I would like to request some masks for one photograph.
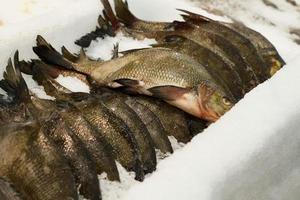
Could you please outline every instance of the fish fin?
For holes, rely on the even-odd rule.
[[[72,62],[76,63],[78,60],[79,59],[78,56],[77,56],[73,54],[64,46],[63,47],[62,45],[61,50],[63,57],[64,57]]]
[[[181,15],[186,22],[189,22],[194,24],[205,23],[212,22],[213,20],[209,18],[199,14],[193,13],[192,12],[181,9],[176,9],[181,12],[186,13]]]
[[[143,48],[131,49],[123,51],[120,51],[118,52],[124,55],[130,54],[131,53],[136,52],[142,50],[149,49],[152,47],[145,47],[147,48]]]
[[[184,88],[173,86],[169,85],[171,86],[158,86],[148,89],[149,93],[150,91],[154,97],[169,101],[171,101],[175,100],[179,98],[186,93],[190,92],[190,89],[186,88]]]
[[[0,88],[7,92],[8,95],[12,97],[14,101],[23,102],[30,102],[31,100],[29,90],[25,81],[21,73],[19,65],[19,54],[17,50],[14,55],[14,66],[11,59],[9,59],[8,64],[6,68],[6,70],[3,74],[4,79],[0,81]]]
[[[114,13],[110,4],[108,0],[101,0],[102,4],[104,8],[104,14],[106,17],[108,21],[110,21],[113,31],[116,32],[121,26],[119,21]]]
[[[38,35],[36,40],[37,42],[37,46],[33,47],[33,51],[38,55],[40,59],[47,63],[60,66],[70,70],[74,70],[74,68],[72,64],[65,59],[64,59],[62,55],[55,50],[42,36]]]
[[[84,62],[89,61],[89,60],[83,48],[81,48],[78,58],[79,60],[76,62],[80,63]]]
[[[119,57],[119,43],[117,42],[113,47],[112,54],[112,58],[110,59],[114,59]]]
[[[174,31],[186,30],[190,30],[194,29],[194,26],[192,24],[185,22],[177,21],[173,21],[173,22],[169,24],[166,28],[167,30],[172,29],[174,29]]]
[[[20,69],[21,72],[26,74],[28,75],[32,75],[32,71],[33,63],[32,61],[28,62],[27,62],[23,60],[24,61],[19,61],[19,65]]]
[[[140,81],[131,79],[118,79],[113,82],[116,82],[124,86],[131,87],[135,87],[140,85]]]
[[[139,20],[139,19],[134,16],[129,9],[128,6],[127,2],[125,3],[121,0],[114,0],[116,14],[119,20],[123,23],[128,27],[129,27],[135,22]]]

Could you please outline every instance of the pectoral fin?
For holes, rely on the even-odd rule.
[[[156,86],[158,87],[154,87],[147,90],[151,93],[152,93],[153,96],[167,101],[173,101],[181,97],[186,93],[190,92],[191,89],[189,88],[182,88],[174,86]]]

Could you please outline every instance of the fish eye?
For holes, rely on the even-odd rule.
[[[224,97],[222,99],[224,105],[229,106],[231,105],[231,102],[228,98]]]

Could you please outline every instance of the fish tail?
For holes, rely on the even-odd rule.
[[[65,69],[74,70],[73,64],[63,58],[63,56],[54,49],[42,36],[38,35],[36,39],[37,45],[38,46],[33,47],[33,50],[38,56],[41,60],[49,64],[56,65],[65,68]]]
[[[115,8],[116,14],[119,20],[127,26],[129,27],[135,22],[139,20],[137,17],[135,17],[129,9],[128,7],[127,0],[125,3],[121,0],[114,0],[115,6]]]
[[[6,70],[3,74],[4,79],[0,81],[0,88],[7,92],[8,95],[13,98],[13,100],[21,102],[30,102],[30,95],[29,90],[20,70],[19,59],[19,54],[17,50],[14,55],[14,66],[11,59],[9,59],[8,64],[6,68]]]
[[[96,29],[88,33],[77,40],[76,39],[75,44],[83,48],[86,48],[90,46],[91,42],[97,38],[104,38],[106,35],[114,37],[115,35],[116,30],[115,30],[107,16],[106,12],[102,13],[106,16],[106,19],[100,15],[99,14],[98,21],[99,28],[97,25]]]
[[[42,36],[38,35],[36,39],[37,45],[38,46],[33,47],[33,51],[37,54],[40,59],[47,64],[54,67],[61,68],[71,71],[75,71],[79,73],[84,75],[88,75],[88,69],[84,67],[76,66],[76,64],[71,62],[66,59],[49,44]]]
[[[101,0],[101,2],[104,7],[103,14],[106,20],[110,22],[112,27],[113,32],[116,32],[120,27],[120,23],[113,11],[111,6],[108,0]],[[99,23],[99,18],[98,21]]]

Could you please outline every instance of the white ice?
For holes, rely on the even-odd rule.
[[[292,41],[299,36],[288,34],[291,28],[300,28],[300,7],[294,7],[285,0],[271,0],[280,10],[267,6],[260,0],[243,1],[237,0],[195,0],[191,2],[180,0],[129,0],[129,7],[139,18],[158,21],[165,21],[180,20],[179,12],[175,8],[187,9],[220,20],[229,21],[233,18],[262,33],[274,44],[288,64],[268,81],[253,90],[228,113],[185,146],[179,149],[172,155],[159,162],[157,170],[142,183],[133,180],[133,175],[126,173],[120,166],[122,183],[111,183],[100,176],[102,191],[104,200],[113,200],[117,199],[130,200],[150,199],[161,200],[192,200],[196,199],[207,200],[267,200],[298,200],[300,195],[300,93],[300,46]],[[0,63],[2,67],[15,49],[20,49],[22,58],[32,58],[33,54],[31,50],[36,34],[41,34],[57,48],[64,44],[72,51],[80,50],[74,46],[73,41],[83,34],[95,28],[97,16],[102,7],[97,0],[11,0],[4,3],[0,2]],[[116,42],[120,42],[121,50],[146,47],[153,42],[148,40],[138,43],[119,34],[117,38],[108,38],[94,42],[87,53],[94,58],[110,59],[111,49]],[[74,81],[63,80],[68,88],[73,89]],[[88,91],[83,86],[76,87]],[[31,88],[38,88],[31,83]],[[215,16],[222,13],[226,16]]]

